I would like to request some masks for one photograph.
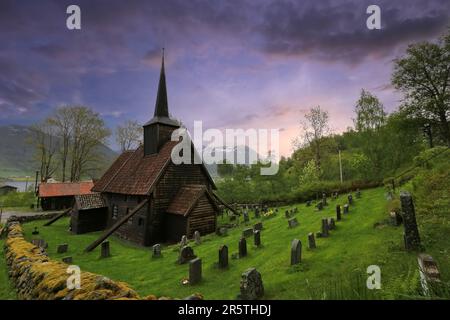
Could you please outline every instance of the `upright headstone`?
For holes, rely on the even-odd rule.
[[[66,253],[68,250],[68,244],[61,244],[57,246],[57,252],[58,254],[62,253]]]
[[[183,235],[180,242],[180,248],[182,248],[186,246],[188,242],[187,236],[185,235]]]
[[[319,211],[321,211],[323,208],[323,202],[321,201],[319,201],[316,206]]]
[[[219,249],[219,260],[218,264],[219,268],[227,268],[228,266],[228,248],[226,245],[222,245]]]
[[[353,198],[351,194],[349,194],[348,197],[348,204],[350,204],[350,206],[353,202]]]
[[[200,282],[202,278],[202,261],[200,258],[196,258],[189,261],[189,284],[196,284]]]
[[[195,243],[198,245],[201,244],[201,236],[199,231],[195,231],[194,234]]]
[[[244,222],[249,222],[249,215],[247,211],[244,211],[243,215],[244,219]]]
[[[257,248],[258,247],[261,245],[261,234],[260,230],[255,230],[254,233],[254,244]]]
[[[247,256],[247,243],[245,237],[242,237],[239,241],[239,258],[241,258]]]
[[[184,246],[180,251],[178,261],[179,264],[184,264],[195,258],[197,258],[196,257],[193,250],[190,246]]]
[[[301,255],[302,245],[300,240],[296,239],[294,239],[291,244],[291,265],[295,265],[301,262]]]
[[[329,218],[328,220],[328,224],[329,230],[334,230],[335,228],[335,222],[334,218]]]
[[[110,243],[109,241],[105,241],[101,243],[101,258],[105,258],[110,257]]]
[[[409,192],[402,191],[400,194],[401,209],[403,214],[404,234],[404,241],[406,250],[420,250],[421,244],[420,237],[418,229],[415,215],[415,211],[412,197]]]
[[[322,196],[322,202],[324,206],[327,206],[327,198],[326,193],[323,193]]]
[[[321,236],[324,237],[328,237],[329,233],[329,229],[328,222],[326,218],[324,218],[323,220],[322,218],[322,223]]]
[[[336,208],[336,220],[339,221],[341,220],[341,209],[340,205],[337,205]]]
[[[315,249],[316,247],[316,245],[315,238],[313,233],[309,233],[308,235],[308,239],[309,249]]]
[[[157,258],[161,257],[161,244],[156,244],[152,246],[152,256],[153,258]]]
[[[344,214],[348,214],[349,212],[349,206],[350,205],[346,204],[344,206]]]
[[[261,275],[255,268],[249,268],[242,274],[240,284],[240,298],[244,300],[255,300],[264,296],[264,288],[262,280]]]
[[[246,238],[249,237],[251,237],[253,234],[253,228],[247,228],[243,230],[242,236]]]
[[[258,207],[256,207],[254,213],[255,211],[255,218],[260,218],[260,211]]]
[[[286,210],[285,213],[285,218],[289,219],[291,217],[290,214],[289,210]]]
[[[309,199],[306,203],[307,208],[308,207],[311,206],[311,202]]]
[[[34,227],[34,232],[33,230],[32,235],[38,235],[39,233],[38,228],[36,227]]]
[[[296,218],[294,217],[295,218],[291,218],[288,220],[288,224],[289,228],[293,228],[297,226],[298,226],[298,222]]]
[[[261,230],[263,229],[263,225],[262,222],[259,222],[255,224],[253,229],[256,230],[262,231]]]

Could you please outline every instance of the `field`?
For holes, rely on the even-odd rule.
[[[188,276],[188,265],[177,265],[178,246],[163,247],[163,258],[152,259],[150,249],[136,246],[114,237],[110,237],[112,257],[101,260],[99,247],[90,253],[83,252],[84,248],[100,234],[72,235],[67,231],[69,218],[60,220],[50,227],[42,227],[43,221],[32,222],[24,225],[26,236],[31,241],[31,231],[37,226],[41,237],[49,243],[48,253],[54,260],[70,255],[75,263],[83,269],[105,275],[113,279],[127,282],[143,296],[151,294],[181,298],[198,291],[207,299],[235,299],[239,292],[240,274],[248,268],[255,267],[262,274],[266,299],[396,299],[417,298],[418,278],[416,255],[402,250],[402,227],[395,227],[388,224],[384,190],[379,188],[363,191],[361,199],[355,199],[348,215],[343,215],[343,219],[331,233],[330,237],[316,239],[317,249],[311,250],[307,249],[307,233],[319,231],[322,217],[334,217],[336,204],[343,204],[345,195],[334,201],[329,199],[329,205],[321,212],[301,204],[297,205],[299,211],[296,215],[300,225],[290,230],[283,211],[294,206],[280,208],[278,215],[262,221],[264,228],[261,235],[263,247],[254,248],[252,238],[247,238],[248,256],[241,259],[231,259],[231,254],[238,252],[238,240],[242,231],[246,226],[241,222],[240,226],[230,231],[227,236],[207,235],[200,246],[190,242],[196,254],[203,261],[203,281],[196,286],[182,285],[182,280]],[[366,286],[366,270],[369,265],[378,265],[381,269],[381,290],[368,290]],[[303,243],[302,263],[296,266],[290,266],[290,244],[295,237]],[[230,264],[228,270],[220,270],[215,265],[218,258],[218,247],[223,244],[229,246]],[[68,254],[56,254],[56,246],[61,243],[69,243]],[[251,213],[250,227],[257,222]],[[228,221],[219,217],[219,223]]]

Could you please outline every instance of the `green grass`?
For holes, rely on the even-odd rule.
[[[254,247],[252,238],[247,238],[248,250],[248,257],[236,260],[231,259],[231,254],[238,251],[238,240],[243,229],[256,223],[254,218],[246,227],[243,223],[235,229],[230,230],[228,236],[222,237],[211,235],[204,237],[201,246],[190,243],[198,257],[202,258],[203,266],[203,281],[196,286],[182,285],[180,281],[188,276],[188,265],[177,265],[177,246],[163,247],[163,257],[159,259],[152,259],[150,249],[137,246],[114,237],[110,237],[112,257],[100,260],[100,247],[89,253],[84,253],[84,248],[99,236],[100,232],[83,235],[72,235],[67,231],[69,219],[62,219],[49,227],[42,227],[43,221],[30,222],[24,225],[26,236],[31,241],[31,232],[36,225],[39,229],[41,235],[49,244],[48,252],[52,258],[59,259],[67,255],[71,255],[75,264],[79,265],[81,269],[105,275],[113,279],[127,282],[143,296],[150,294],[178,297],[182,298],[196,292],[202,293],[206,299],[235,299],[239,291],[240,274],[249,267],[256,267],[261,274],[264,282],[266,299],[338,299],[407,298],[417,293],[417,281],[418,277],[416,255],[412,253],[406,253],[402,248],[402,227],[394,227],[387,224],[386,202],[383,188],[362,191],[362,199],[356,199],[348,215],[343,215],[343,221],[339,222],[329,238],[316,239],[318,248],[310,251],[307,247],[307,233],[319,231],[322,217],[335,217],[335,207],[337,203],[344,204],[344,196],[335,201],[330,200],[328,206],[322,212],[316,212],[313,206],[307,207],[303,204],[297,205],[299,212],[296,216],[300,225],[293,229],[289,229],[284,213],[285,207],[281,207],[277,216],[263,221],[264,230],[261,235],[263,245],[260,249]],[[367,276],[366,269],[369,265],[378,265],[381,269],[382,290],[367,290],[365,285]],[[294,267],[290,266],[290,245],[294,238],[301,239],[303,246],[302,263]],[[230,261],[229,269],[223,270],[217,269],[218,249],[223,243],[229,247]],[[56,254],[56,246],[61,243],[69,243],[69,250],[68,254]],[[228,222],[219,217],[219,223]]]
[[[3,248],[4,244],[4,240],[0,239],[0,300],[5,300],[16,299],[15,291],[14,290],[9,280],[7,271],[5,258]]]

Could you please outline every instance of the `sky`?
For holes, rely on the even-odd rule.
[[[434,41],[447,30],[450,24],[450,0],[367,1],[363,0],[322,1],[248,0],[176,0],[128,1],[0,0],[0,125],[28,125],[41,121],[60,106],[85,105],[99,113],[111,129],[127,120],[135,120],[143,124],[153,116],[161,59],[161,48],[165,47],[167,87],[170,113],[191,129],[195,120],[202,120],[204,128],[280,129],[281,155],[289,155],[292,151],[292,139],[301,134],[300,122],[309,108],[319,105],[329,113],[331,129],[337,134],[353,124],[354,108],[362,87],[378,96],[387,111],[391,112],[397,108],[403,96],[389,84],[394,60],[404,55],[408,44],[426,40]],[[66,26],[67,6],[77,4],[81,10],[81,30],[69,30]],[[381,30],[369,30],[366,26],[367,6],[377,4],[381,10]],[[111,138],[111,147],[117,147]]]

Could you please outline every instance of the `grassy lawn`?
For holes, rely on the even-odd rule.
[[[27,239],[32,240],[31,230],[37,225],[41,237],[49,243],[49,255],[57,260],[69,254],[73,257],[73,261],[83,269],[105,275],[113,279],[127,282],[143,296],[150,294],[178,297],[182,298],[194,292],[201,292],[206,299],[235,299],[239,291],[240,274],[249,267],[255,267],[262,275],[265,288],[265,299],[349,298],[407,298],[416,289],[418,277],[416,255],[402,251],[402,227],[394,227],[386,224],[386,202],[382,188],[363,191],[361,199],[355,199],[349,215],[343,215],[343,221],[339,222],[329,238],[316,239],[317,249],[311,251],[307,247],[307,233],[320,231],[321,217],[335,217],[335,207],[337,203],[343,204],[346,197],[342,196],[337,201],[329,200],[329,204],[322,212],[316,212],[313,206],[307,207],[303,204],[296,205],[300,211],[296,215],[299,222],[299,227],[289,229],[284,213],[285,207],[280,208],[278,215],[263,221],[264,230],[261,235],[263,247],[254,248],[252,238],[247,238],[248,256],[241,259],[231,259],[231,254],[238,251],[238,240],[243,229],[257,222],[250,213],[252,220],[246,227],[243,223],[223,237],[209,235],[203,238],[203,243],[198,246],[191,242],[196,255],[203,260],[203,281],[196,286],[182,285],[180,281],[188,276],[188,265],[176,265],[178,251],[176,246],[163,247],[163,257],[159,259],[152,259],[150,249],[136,246],[115,237],[110,237],[112,257],[100,260],[100,247],[89,253],[83,252],[84,248],[99,236],[99,232],[83,235],[72,235],[67,231],[69,219],[63,219],[48,227],[42,227],[43,221],[30,222],[24,225]],[[378,265],[381,269],[382,290],[366,290],[366,268],[370,265]],[[290,267],[290,245],[294,238],[300,239],[303,245],[302,264]],[[229,269],[223,270],[217,269],[218,249],[223,243],[229,247],[230,261]],[[68,254],[56,254],[56,246],[61,243],[69,243],[69,250]],[[219,223],[225,222],[219,216]]]
[[[10,284],[9,278],[8,277],[5,259],[3,248],[4,244],[4,240],[0,240],[0,300],[16,299],[16,296],[14,290]]]

